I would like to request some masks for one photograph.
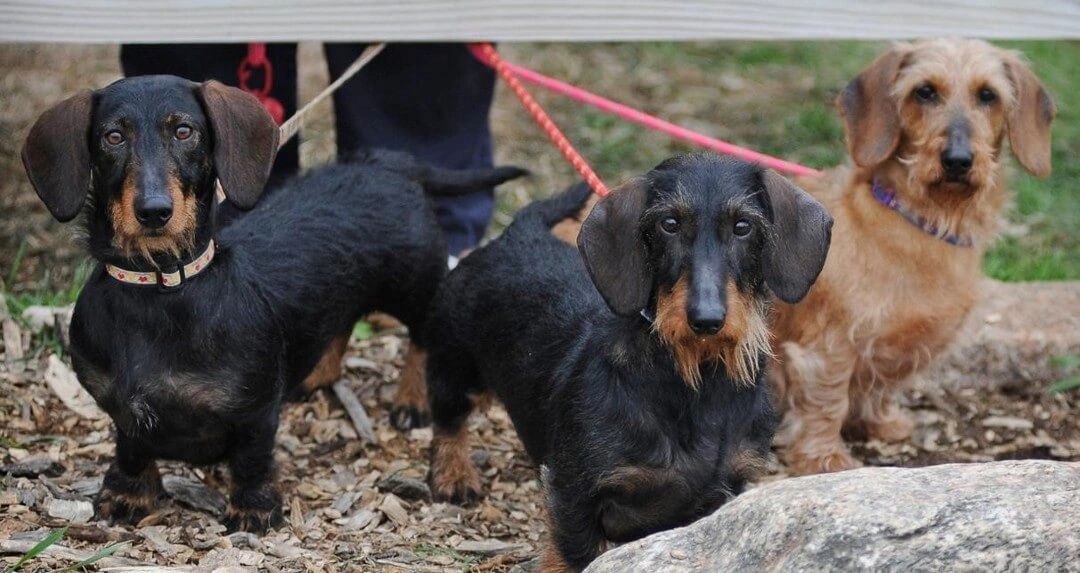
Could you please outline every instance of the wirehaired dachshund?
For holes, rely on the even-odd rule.
[[[851,81],[836,99],[853,165],[833,169],[798,183],[826,205],[836,220],[833,248],[819,279],[800,305],[777,304],[773,326],[775,366],[769,369],[770,382],[784,412],[776,439],[791,475],[847,470],[863,465],[848,448],[845,439],[866,438],[892,442],[908,440],[915,424],[898,400],[900,392],[948,348],[978,299],[984,254],[998,232],[1008,203],[1005,141],[1021,167],[1039,177],[1051,172],[1051,129],[1056,109],[1049,93],[1019,53],[971,39],[938,39],[894,45]]]
[[[775,420],[762,370],[768,346],[766,315],[770,291],[789,303],[802,298],[820,271],[829,245],[831,218],[820,204],[780,175],[755,165],[704,153],[673,157],[602,198],[585,221],[578,236],[579,253],[551,233],[551,226],[581,210],[591,193],[583,183],[556,197],[527,206],[501,237],[464,259],[439,288],[429,318],[428,390],[435,424],[430,477],[436,497],[462,503],[479,497],[480,479],[470,460],[466,421],[479,396],[492,391],[504,404],[531,458],[541,466],[553,538],[542,558],[542,570],[581,570],[612,542],[624,542],[690,522],[709,513],[740,490],[770,446]]]
[[[226,526],[260,533],[282,521],[281,496],[274,486],[272,453],[283,397],[300,387],[335,380],[347,337],[357,317],[378,309],[400,318],[410,329],[414,347],[422,349],[424,313],[446,271],[446,250],[424,190],[454,194],[497,183],[521,174],[515,167],[459,173],[429,168],[404,155],[387,152],[367,154],[350,163],[326,167],[287,183],[258,203],[277,149],[278,128],[254,96],[213,81],[199,84],[168,75],[123,79],[100,90],[81,92],[46,111],[32,127],[22,154],[27,173],[40,198],[59,222],[80,218],[88,252],[98,263],[78,298],[70,328],[72,361],[80,381],[115,423],[116,455],[95,503],[99,516],[132,523],[151,512],[163,491],[155,460],[172,459],[201,465],[227,461],[233,479]],[[212,223],[216,179],[231,202],[251,212],[217,232]]]

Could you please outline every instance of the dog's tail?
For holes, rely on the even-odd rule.
[[[580,182],[571,186],[561,193],[545,199],[532,202],[518,212],[511,227],[542,225],[545,231],[564,219],[577,217],[592,195],[592,189],[584,182]]]
[[[396,172],[421,184],[427,194],[441,196],[450,196],[464,194],[494,187],[507,181],[529,174],[528,170],[514,166],[501,166],[490,168],[450,169],[433,166],[419,160],[407,153],[380,149],[363,149],[350,156],[350,161],[376,165],[384,169]]]
[[[417,179],[423,186],[426,192],[432,195],[444,196],[457,195],[494,187],[503,183],[529,174],[528,170],[514,166],[499,166],[488,169],[470,169],[456,170],[425,166],[426,168]]]

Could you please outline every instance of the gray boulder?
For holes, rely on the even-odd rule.
[[[968,387],[1044,387],[1071,374],[1054,359],[1080,355],[1080,281],[1004,283],[988,279],[979,284],[980,301],[971,312],[949,350],[920,376],[921,382],[931,388],[942,386],[953,388]]]
[[[586,570],[590,573],[717,571],[834,571],[867,570],[912,571],[1080,571],[1080,463],[1040,461],[1009,461],[980,464],[954,464],[920,468],[872,468],[776,481],[747,492],[708,517],[686,527],[657,534],[606,552]]]

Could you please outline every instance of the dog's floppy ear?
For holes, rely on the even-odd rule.
[[[41,115],[31,128],[23,147],[21,158],[29,179],[39,197],[56,219],[61,222],[69,221],[78,215],[86,201],[89,190],[91,168],[88,135],[91,120],[93,93],[86,89],[55,105]]]
[[[848,149],[856,164],[862,167],[873,167],[890,157],[898,147],[901,130],[897,104],[891,93],[891,88],[908,50],[899,46],[880,56],[867,68],[849,83],[837,98],[836,104],[843,119]]]
[[[1006,118],[1011,149],[1023,167],[1032,174],[1043,178],[1051,173],[1051,125],[1056,113],[1055,105],[1045,88],[1027,64],[1014,54],[1007,54],[1004,59],[1006,69],[1016,92],[1016,101],[1013,108],[1009,110]]]
[[[648,187],[645,178],[635,178],[615,189],[597,203],[582,225],[578,238],[578,247],[592,280],[608,305],[616,313],[622,315],[632,315],[641,311],[647,304],[652,285],[651,275],[648,270],[645,246],[640,237],[639,221],[645,209]]]
[[[255,97],[239,89],[211,80],[200,85],[199,90],[214,132],[214,159],[218,176],[226,197],[243,210],[254,206],[262,194],[277,152],[279,131],[272,117]]]
[[[804,297],[823,268],[830,243],[833,220],[823,205],[789,180],[769,169],[763,172],[763,180],[771,213],[771,233],[765,249],[764,266],[764,277],[771,291],[784,302],[794,304]]]

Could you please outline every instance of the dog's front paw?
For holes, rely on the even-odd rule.
[[[845,451],[837,451],[822,455],[810,456],[791,456],[786,458],[788,471],[791,475],[796,476],[836,472],[859,468],[864,464]]]
[[[866,436],[891,443],[906,441],[911,435],[914,429],[914,422],[908,413],[899,409],[891,411],[888,416],[879,420],[867,420],[863,422]]]
[[[98,518],[107,520],[112,523],[135,525],[154,511],[158,504],[160,496],[149,494],[138,494],[120,493],[104,487],[96,497],[94,501],[95,514]]]
[[[455,479],[451,479],[434,474],[429,481],[435,500],[465,506],[476,504],[483,496],[481,483],[478,475],[473,469],[470,475],[461,475]]]
[[[460,505],[473,505],[482,498],[482,484],[478,473],[467,456],[455,455],[436,459],[429,475],[429,481],[433,496],[436,501],[442,501]]]
[[[243,531],[259,535],[263,535],[271,529],[281,526],[284,522],[283,512],[280,505],[271,509],[239,508],[229,505],[223,523],[229,532]]]
[[[136,524],[155,510],[161,500],[166,497],[156,465],[150,464],[138,474],[132,475],[123,473],[115,463],[109,469],[103,479],[102,487],[94,501],[95,514],[100,518],[116,523]]]
[[[235,491],[232,496],[224,518],[223,523],[230,532],[243,531],[261,535],[274,528],[281,526],[284,522],[281,496],[272,485],[267,484],[260,487]]]
[[[412,429],[425,427],[431,424],[431,415],[429,410],[425,407],[398,404],[393,407],[390,414],[391,423],[397,429],[401,431],[407,431]]]

